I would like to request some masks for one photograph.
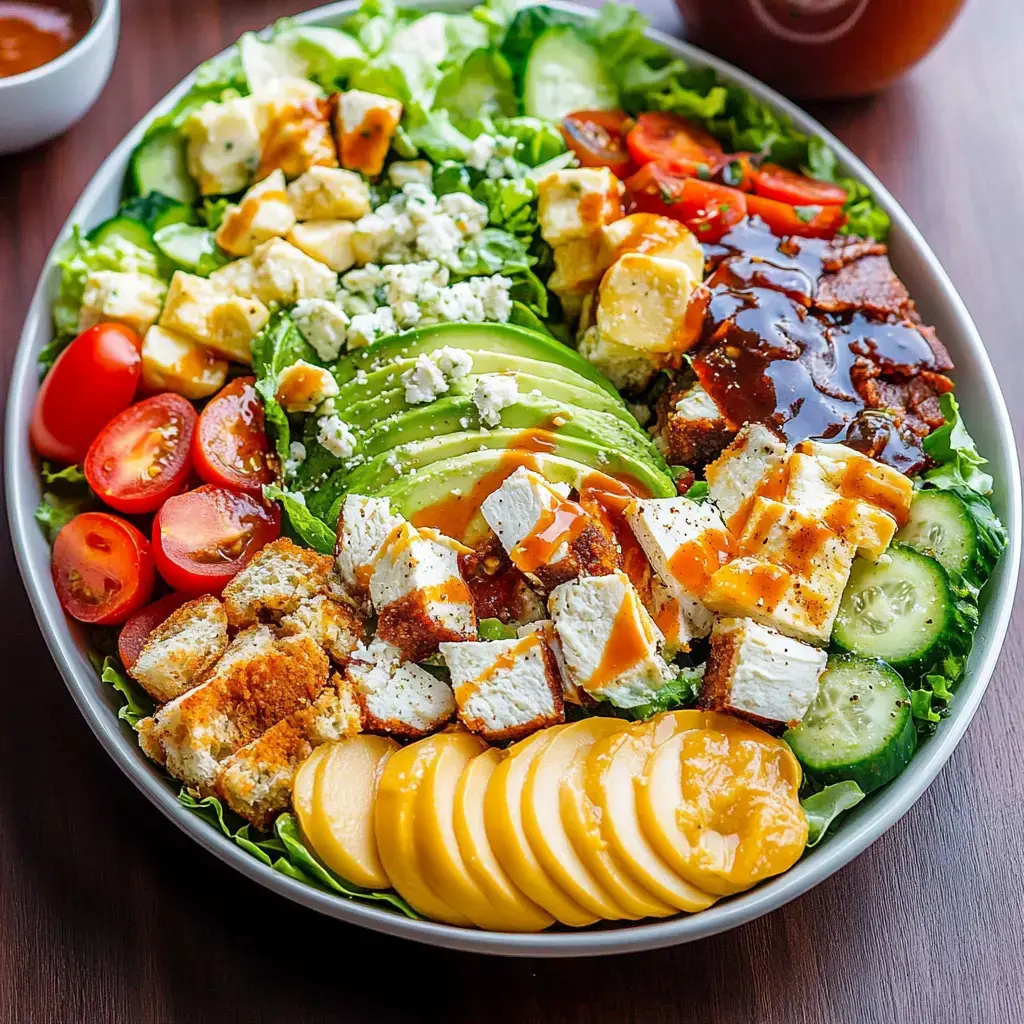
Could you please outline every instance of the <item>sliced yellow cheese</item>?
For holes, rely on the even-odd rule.
[[[333,747],[333,742],[316,747],[313,751],[302,763],[296,773],[292,788],[292,806],[307,846],[315,852],[310,836],[314,814],[313,806],[315,778],[320,763]]]
[[[543,930],[554,923],[554,918],[526,896],[515,884],[499,863],[487,834],[484,816],[484,801],[488,784],[503,755],[497,748],[489,748],[468,762],[457,784],[453,814],[453,825],[466,869],[493,905],[503,915],[505,931],[532,932]]]

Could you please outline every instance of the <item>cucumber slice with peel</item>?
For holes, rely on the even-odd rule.
[[[547,29],[534,43],[527,60],[523,84],[523,101],[525,113],[529,116],[560,122],[566,115],[575,111],[615,109],[619,104],[618,91],[606,69],[601,53],[581,37],[573,26],[564,25]]]
[[[809,776],[823,784],[851,780],[867,793],[887,783],[905,768],[916,750],[917,732],[913,720],[909,693],[898,673],[882,661],[841,655],[832,657],[820,681],[818,693],[799,725],[787,731],[784,737]]]

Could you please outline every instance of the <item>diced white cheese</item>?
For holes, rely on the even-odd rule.
[[[542,633],[534,632],[521,638],[495,641],[474,641],[440,644],[440,650],[450,671],[460,721],[470,730],[493,742],[518,739],[530,733],[563,720],[561,685],[553,655],[548,651]]]
[[[290,203],[283,171],[276,170],[247,190],[239,205],[232,204],[227,207],[216,233],[216,243],[228,253],[238,256],[249,256],[256,246],[274,237],[285,237],[295,224],[296,219]]]
[[[154,324],[146,332],[141,350],[143,383],[151,391],[171,391],[191,400],[197,400],[212,395],[224,385],[228,368],[228,363],[185,335]]]
[[[382,547],[390,535],[405,521],[402,516],[392,512],[388,498],[378,498],[349,494],[345,498],[339,518],[338,531],[339,537],[337,565],[343,581],[353,596],[362,597],[367,594],[373,566]]]
[[[310,257],[286,240],[275,238],[257,247],[251,258],[253,269],[253,295],[263,303],[275,301],[289,306],[303,299],[315,298],[330,299],[334,297],[337,281],[337,274],[324,264]]]
[[[354,225],[351,221],[333,219],[329,220],[310,220],[296,224],[288,233],[287,237],[290,242],[308,256],[337,272],[344,272],[353,266],[355,262],[352,244]]]
[[[317,298],[301,300],[292,309],[292,320],[323,362],[332,362],[338,357],[345,344],[349,318],[337,303],[324,299]]]
[[[123,324],[143,335],[158,318],[167,290],[166,286],[157,278],[135,272],[103,271],[91,271],[86,278],[79,315],[79,331],[84,330],[100,322],[111,321]]]
[[[510,374],[493,373],[481,375],[474,389],[473,401],[478,411],[482,423],[490,427],[496,427],[501,421],[501,411],[515,404],[518,400],[518,385],[515,377]]]
[[[780,471],[787,457],[787,447],[770,429],[758,423],[751,422],[746,425],[718,459],[708,465],[705,474],[711,497],[722,513],[727,525],[735,533],[742,529],[742,520],[760,486]]]
[[[189,115],[182,124],[182,131],[188,140],[187,159],[189,173],[197,180],[202,195],[235,193],[246,187],[259,162],[260,154],[260,133],[256,121],[255,102],[252,97],[235,97],[220,103],[208,102]]]
[[[357,439],[347,424],[342,421],[336,414],[319,416],[317,423],[318,429],[317,439],[319,444],[337,458],[344,459],[351,457],[357,447]]]
[[[608,168],[580,168],[559,170],[538,181],[538,218],[542,236],[550,245],[557,246],[574,239],[583,238],[597,231],[604,225],[619,219],[623,214],[621,198],[625,191],[622,183]]]
[[[280,371],[276,379],[275,398],[286,412],[314,412],[321,402],[338,393],[338,385],[330,371],[300,359]]]
[[[626,575],[620,571],[610,575],[580,578],[560,585],[549,596],[549,609],[560,644],[566,671],[574,684],[598,700],[607,700],[618,707],[632,707],[650,702],[672,673],[659,652],[664,640]]]
[[[791,725],[801,720],[817,693],[820,678],[827,665],[827,652],[782,635],[749,619],[721,618],[716,621],[711,637],[710,654],[702,686],[702,703],[713,709],[736,714],[767,726]]]
[[[338,168],[313,166],[288,186],[288,193],[297,220],[354,220],[370,212],[370,198],[369,187],[358,173]]]

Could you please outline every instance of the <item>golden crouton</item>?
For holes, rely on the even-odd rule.
[[[365,628],[360,618],[349,606],[325,594],[321,594],[299,604],[295,611],[283,617],[281,621],[282,632],[289,636],[305,632],[315,640],[338,665],[344,666],[357,644],[365,638]]]

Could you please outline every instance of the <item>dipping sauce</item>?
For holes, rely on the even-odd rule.
[[[15,2],[0,0],[0,77],[8,77],[24,73],[48,63],[70,48],[84,36],[94,18],[88,0],[60,0],[56,2],[37,2],[33,0],[19,0]]]

